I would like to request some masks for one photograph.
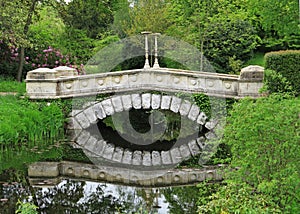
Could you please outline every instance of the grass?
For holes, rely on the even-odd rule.
[[[264,67],[265,65],[264,56],[265,54],[261,52],[254,53],[254,56],[244,64],[247,66],[250,65],[258,65]]]
[[[14,80],[1,77],[0,78],[0,92],[13,92],[21,94],[24,94],[26,91],[26,87],[25,82],[21,82],[21,83]]]

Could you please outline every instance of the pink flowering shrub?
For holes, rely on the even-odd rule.
[[[84,74],[83,68],[83,64],[77,62],[79,61],[77,58],[70,55],[64,55],[57,49],[53,48],[49,46],[48,48],[42,51],[31,49],[26,49],[25,52],[26,55],[24,59],[23,78],[24,78],[27,72],[34,69],[46,67],[49,68],[54,68],[60,66],[67,66],[76,69],[79,74]],[[18,69],[19,63],[19,50],[16,46],[12,45],[8,45],[0,39],[0,75],[10,77],[15,77]]]
[[[83,72],[83,64],[78,65],[76,62],[78,58],[68,55],[64,55],[57,49],[53,48],[49,45],[48,49],[44,49],[42,52],[35,55],[35,57],[32,53],[30,58],[30,56],[26,56],[25,59],[25,64],[27,64],[31,65],[32,69],[47,67],[48,68],[55,68],[59,66],[67,66],[71,68],[75,68],[78,72],[80,74],[84,73]]]

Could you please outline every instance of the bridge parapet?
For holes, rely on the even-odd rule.
[[[146,90],[170,92],[197,93],[203,93],[211,96],[215,96],[233,98],[239,98],[247,96],[256,97],[260,96],[259,91],[263,84],[263,78],[264,68],[259,66],[249,66],[241,70],[241,75],[235,75],[212,73],[184,70],[164,68],[157,68],[141,69],[112,72],[78,76],[74,68],[60,67],[53,69],[38,69],[28,72],[26,79],[26,87],[28,98],[37,99],[52,99],[85,96],[89,96],[108,93],[123,93],[140,90]]]

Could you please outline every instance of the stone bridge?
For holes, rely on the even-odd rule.
[[[156,67],[140,69],[78,76],[74,68],[60,67],[53,69],[42,68],[31,71],[27,74],[26,84],[27,94],[31,99],[50,99],[84,97],[91,97],[101,94],[114,94],[100,101],[95,100],[85,104],[83,108],[72,111],[69,119],[68,130],[72,135],[72,139],[75,143],[74,146],[82,148],[91,161],[98,165],[115,166],[126,169],[155,170],[168,169],[173,168],[185,159],[206,152],[211,152],[207,146],[209,141],[219,138],[217,131],[223,127],[215,117],[207,122],[207,117],[198,106],[188,101],[175,96],[175,92],[188,93],[203,93],[207,95],[225,98],[241,98],[246,96],[259,97],[259,90],[263,84],[263,68],[258,66],[250,66],[241,70],[241,75],[232,75],[173,69]],[[94,136],[85,130],[106,118],[120,112],[127,111],[132,109],[158,109],[171,111],[194,122],[195,126],[204,127],[207,131],[205,135],[178,145],[174,145],[169,151],[155,150],[134,150],[120,147],[111,142],[107,142],[103,139]],[[150,92],[167,92],[161,94]]]
[[[168,92],[195,93],[203,93],[207,95],[212,96],[231,98],[241,98],[246,96],[255,97],[260,97],[259,90],[263,84],[264,69],[259,66],[250,66],[242,69],[240,75],[233,75],[194,71],[165,68],[147,68],[132,70],[120,71],[103,73],[88,75],[78,75],[75,69],[64,67],[60,67],[53,69],[41,68],[28,72],[26,79],[26,86],[27,96],[32,99],[50,99],[67,98],[87,96],[92,96],[100,94],[115,93],[128,93],[134,91],[138,91],[142,90]]]

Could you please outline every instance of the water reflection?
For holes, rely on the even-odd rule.
[[[128,213],[195,213],[197,208],[196,204],[199,194],[199,189],[195,186],[159,188],[143,188],[124,186],[112,184],[67,179],[52,187],[43,187],[29,186],[22,184],[0,184],[0,198],[7,198],[7,201],[0,202],[0,207],[1,213],[14,213],[15,205],[18,199],[35,203],[39,208],[39,213]]]

